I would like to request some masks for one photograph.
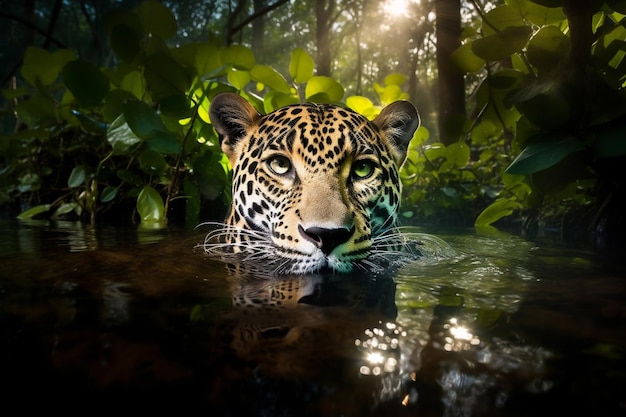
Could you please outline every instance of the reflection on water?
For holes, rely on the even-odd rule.
[[[187,236],[181,231],[123,231],[91,228],[74,224],[2,224],[0,291],[0,369],[3,403],[28,411],[90,412],[96,403],[106,413],[140,406],[142,411],[161,411],[168,407],[220,416],[244,415],[297,416],[448,416],[625,415],[626,294],[623,265],[579,250],[541,246],[509,235],[479,236],[472,233],[429,235],[410,232],[425,256],[393,273],[267,277],[260,268],[225,267],[192,250],[203,236]]]

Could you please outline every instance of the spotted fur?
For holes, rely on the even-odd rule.
[[[214,97],[210,111],[211,121],[220,136],[222,149],[228,157],[233,170],[232,207],[224,223],[206,237],[205,246],[207,252],[264,264],[277,273],[310,273],[323,270],[348,272],[360,267],[366,268],[374,266],[378,259],[392,259],[401,239],[396,227],[401,188],[398,171],[405,159],[408,145],[420,121],[414,106],[405,101],[395,102],[384,108],[374,122],[341,106],[307,104],[287,106],[266,115],[259,115],[249,103],[236,94],[226,93]]]

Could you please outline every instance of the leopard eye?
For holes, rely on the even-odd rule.
[[[373,174],[375,165],[373,161],[369,160],[360,160],[355,162],[352,166],[352,175],[358,179],[365,179],[369,177]]]
[[[284,156],[278,155],[270,158],[267,163],[268,166],[271,171],[278,175],[285,175],[290,171],[291,167],[291,163],[289,159]]]

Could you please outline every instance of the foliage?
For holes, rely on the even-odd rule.
[[[561,0],[507,0],[502,4],[482,14],[480,27],[466,27],[464,44],[451,57],[456,66],[470,77],[477,73],[485,75],[475,85],[468,103],[471,117],[452,121],[450,128],[458,132],[459,142],[446,148],[438,142],[419,145],[423,153],[412,152],[410,170],[405,178],[409,189],[409,206],[417,204],[422,215],[427,216],[439,208],[454,207],[460,210],[488,205],[476,218],[476,226],[489,225],[521,209],[538,208],[551,213],[591,204],[616,192],[606,188],[624,173],[620,171],[602,171],[601,167],[607,159],[626,156],[626,98],[624,90],[626,83],[626,19],[626,1],[593,1],[586,4],[571,2],[569,10]],[[585,24],[589,25],[589,45],[585,51]],[[575,27],[571,22],[582,18],[584,24]],[[586,10],[589,20],[584,21]]]
[[[172,204],[179,200],[185,201],[184,218],[188,225],[198,224],[200,207],[207,204],[226,208],[230,197],[230,168],[219,147],[217,134],[211,126],[208,111],[212,97],[223,91],[237,91],[261,112],[268,113],[279,107],[301,101],[340,103],[344,96],[344,88],[332,78],[314,75],[313,59],[302,49],[293,50],[290,57],[289,80],[272,67],[259,63],[250,48],[239,45],[223,46],[216,40],[172,46],[166,43],[177,31],[176,20],[170,10],[154,0],[147,0],[134,10],[118,14],[109,27],[111,45],[118,58],[114,66],[100,68],[65,48],[50,52],[38,47],[28,47],[21,70],[24,85],[3,92],[6,98],[13,100],[20,130],[0,137],[4,167],[0,179],[0,194],[3,203],[20,201],[28,207],[19,217],[48,216],[54,218],[71,216],[90,219],[93,223],[101,214],[128,215],[134,207],[141,224],[162,226],[173,211]],[[395,74],[376,87],[383,105],[406,96],[399,87],[404,78]],[[368,98],[355,96],[347,98],[347,103],[371,118],[380,110]]]

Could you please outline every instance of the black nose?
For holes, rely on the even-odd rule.
[[[311,227],[305,230],[300,225],[298,228],[301,235],[306,239],[322,250],[322,252],[326,255],[330,254],[336,247],[349,240],[354,232],[354,226],[350,229],[344,228],[333,228]]]

